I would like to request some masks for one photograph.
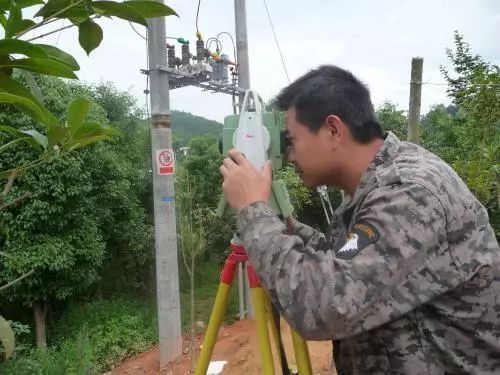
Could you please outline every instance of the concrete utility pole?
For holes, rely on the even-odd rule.
[[[239,78],[238,76],[239,87],[245,90],[250,89],[250,73],[249,68],[248,45],[247,33],[246,10],[245,0],[234,0],[235,14],[235,27],[237,51],[237,55]],[[240,94],[239,106],[241,111],[241,105],[245,94],[244,92]]]
[[[238,86],[243,89],[246,90],[250,88],[250,76],[248,50],[247,28],[246,17],[246,0],[234,0],[235,16],[235,28],[238,69]],[[246,263],[244,268],[241,263],[238,266],[239,294],[239,316],[240,320],[244,320],[244,308],[246,304],[247,312],[249,317],[253,318],[253,311],[251,303],[251,293],[247,278]],[[245,94],[244,92],[239,94],[239,105],[240,113]]]
[[[408,141],[414,143],[418,144],[420,140],[420,119],[421,97],[423,66],[423,58],[417,57],[412,58],[411,69],[410,92],[408,122]]]
[[[168,75],[164,70],[167,65],[165,20],[164,16],[148,20],[148,44],[151,112],[152,123],[151,128],[151,144],[154,198],[155,249],[156,261],[157,297],[160,350],[160,366],[164,366],[170,361],[182,354],[182,346],[177,252],[175,199],[174,182],[174,158],[172,150],[172,136],[170,122],[169,91]]]

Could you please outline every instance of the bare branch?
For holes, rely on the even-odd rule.
[[[13,185],[15,179],[17,175],[17,171],[15,170],[13,170],[10,175],[6,184],[0,196],[0,201],[3,201],[9,192]]]
[[[18,39],[30,31],[36,28],[38,28],[44,25],[45,25],[54,19],[58,16],[71,8],[76,6],[83,2],[83,0],[77,0],[77,1],[64,8],[59,10],[52,15],[43,20],[39,23],[32,26],[28,28],[19,34],[17,35],[16,39]]]
[[[24,274],[16,279],[2,286],[0,286],[0,291],[5,289],[20,281],[29,276],[36,270],[33,269],[28,272]]]
[[[42,38],[60,31],[77,26],[78,25],[72,24],[65,26],[48,32],[44,34],[39,35],[29,39],[27,39],[25,40],[29,42],[31,41]],[[95,15],[95,16],[90,17],[91,20],[101,17],[99,15]]]
[[[24,194],[5,204],[0,206],[0,212],[5,210],[10,207],[15,205],[24,200],[30,197],[33,194],[30,192],[25,192]]]

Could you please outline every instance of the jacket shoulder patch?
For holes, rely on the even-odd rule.
[[[359,221],[354,224],[350,232],[347,237],[346,243],[342,247],[336,251],[336,257],[340,259],[348,260],[353,258],[356,255],[364,248],[370,244],[375,243],[380,237],[379,233],[375,227],[367,222]]]

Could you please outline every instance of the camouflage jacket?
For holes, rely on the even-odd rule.
[[[334,356],[338,374],[487,374],[500,373],[500,257],[499,248],[486,211],[454,171],[438,157],[416,145],[398,140],[392,133],[388,133],[384,144],[363,176],[353,197],[345,201],[336,211],[331,227],[323,234],[295,221],[291,233],[265,203],[257,202],[243,209],[238,216],[238,230],[249,257],[274,304],[290,324],[305,338],[311,340],[334,340]]]

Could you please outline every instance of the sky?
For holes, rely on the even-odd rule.
[[[445,49],[453,46],[453,32],[457,29],[470,44],[473,52],[482,56],[488,61],[500,65],[500,1],[496,0],[355,0],[347,1],[307,0],[266,0],[291,81],[321,64],[334,64],[349,70],[369,86],[375,107],[387,100],[393,102],[401,109],[407,110],[408,106],[411,58],[418,56],[424,59],[423,82],[444,83],[438,67],[449,64]],[[146,43],[131,27],[127,21],[118,20],[97,20],[104,30],[104,39],[99,48],[87,56],[78,44],[76,29],[68,29],[37,41],[53,44],[75,56],[81,67],[78,73],[80,80],[87,82],[112,82],[119,89],[130,92],[142,107],[146,104],[145,94],[146,78],[139,70],[146,68]],[[273,98],[288,82],[265,10],[264,0],[246,0],[251,87],[267,101]],[[224,117],[232,113],[231,95],[204,92],[194,86],[169,91],[171,109],[184,111],[222,122]],[[198,23],[200,31],[206,39],[224,31],[234,34],[234,0],[201,0]],[[166,36],[181,37],[191,40],[191,52],[195,53],[194,49],[196,28],[195,23],[198,0],[165,0],[180,16],[166,18]],[[422,113],[426,112],[432,104],[449,103],[445,86],[424,85],[422,92]],[[223,51],[232,57],[233,49],[230,38],[221,36]],[[135,29],[145,37],[146,29],[138,24]],[[38,30],[27,37],[39,35],[49,30]],[[176,53],[180,57],[180,45]]]

